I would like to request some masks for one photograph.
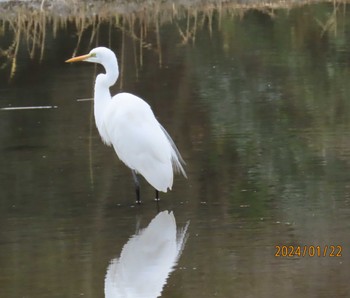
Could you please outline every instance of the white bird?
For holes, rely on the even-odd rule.
[[[155,298],[160,296],[170,274],[175,268],[184,248],[188,235],[187,231],[189,226],[189,221],[183,228],[177,229],[176,222],[173,212],[163,211],[158,214],[149,224],[145,229],[139,231],[124,245],[119,258],[112,259],[106,273],[105,280],[105,298]]]
[[[150,106],[144,100],[130,93],[120,93],[112,97],[109,89],[117,81],[119,74],[118,62],[114,52],[107,48],[103,47],[98,47],[91,50],[88,54],[76,57],[66,60],[66,62],[72,62],[83,61],[102,64],[105,69],[106,73],[99,74],[96,78],[94,92],[94,110],[95,122],[101,137],[104,143],[113,147],[120,160],[122,160],[132,171],[136,189],[137,203],[141,203],[140,196],[140,187],[136,173],[140,174],[156,189],[156,200],[160,200],[158,191],[166,192],[173,187],[173,172],[180,172],[187,178],[186,174],[181,164],[185,164],[175,144],[167,132],[157,120]]]

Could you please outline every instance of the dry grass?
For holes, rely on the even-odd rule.
[[[195,41],[197,29],[206,25],[211,30],[213,23],[213,16],[215,12],[220,25],[221,18],[229,16],[243,16],[249,9],[257,9],[273,17],[275,9],[291,9],[298,6],[319,2],[314,0],[288,1],[247,1],[243,3],[239,1],[202,1],[198,0],[188,1],[157,1],[153,0],[143,1],[90,1],[64,0],[42,0],[27,2],[10,1],[0,3],[0,36],[10,31],[13,36],[12,43],[5,48],[0,48],[0,58],[6,61],[1,67],[11,64],[11,78],[14,74],[16,69],[16,59],[21,39],[25,39],[29,55],[33,58],[38,56],[42,59],[45,51],[47,31],[52,30],[51,34],[55,37],[58,30],[67,26],[68,23],[76,25],[77,43],[73,55],[78,51],[83,36],[89,27],[91,45],[95,39],[101,23],[107,21],[113,26],[132,38],[138,44],[139,58],[139,65],[142,66],[142,52],[144,48],[149,48],[157,52],[159,56],[159,64],[162,65],[162,56],[160,44],[160,27],[168,22],[176,25],[182,45]],[[147,38],[150,31],[156,35],[156,42],[152,44]],[[334,8],[347,1],[332,1]],[[332,24],[325,24],[325,29]],[[185,25],[182,20],[186,20]]]

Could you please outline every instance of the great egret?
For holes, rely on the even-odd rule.
[[[175,144],[169,135],[155,117],[150,107],[144,100],[130,93],[120,93],[112,97],[109,89],[117,81],[119,74],[118,63],[114,52],[107,48],[103,47],[98,47],[91,50],[88,54],[76,57],[66,60],[66,62],[72,62],[83,61],[102,64],[105,69],[106,73],[100,74],[96,77],[94,92],[94,110],[95,122],[102,140],[106,145],[113,146],[115,151],[118,156],[132,171],[133,178],[135,183],[137,203],[141,203],[140,196],[140,188],[137,173],[141,174],[156,190],[156,200],[160,200],[158,191],[166,192],[173,187],[173,172],[180,172],[186,177],[183,167],[184,162]]]
[[[183,251],[188,235],[187,231],[190,223],[189,220],[183,228],[177,228],[175,218],[173,212],[164,211],[157,214],[145,229],[139,230],[128,241],[123,247],[119,258],[112,259],[106,273],[105,280],[105,298],[153,298],[160,297],[164,287],[170,274],[174,269]]]

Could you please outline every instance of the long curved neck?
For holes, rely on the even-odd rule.
[[[101,135],[101,127],[103,119],[104,111],[108,103],[111,99],[111,96],[109,88],[114,85],[117,80],[119,75],[119,71],[117,61],[116,59],[103,64],[106,72],[105,74],[99,74],[96,78],[94,92],[94,112],[96,124],[98,129]]]

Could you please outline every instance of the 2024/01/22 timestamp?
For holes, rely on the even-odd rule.
[[[275,257],[342,257],[342,245],[323,245],[325,246],[315,245],[294,246],[292,245],[275,245]]]

